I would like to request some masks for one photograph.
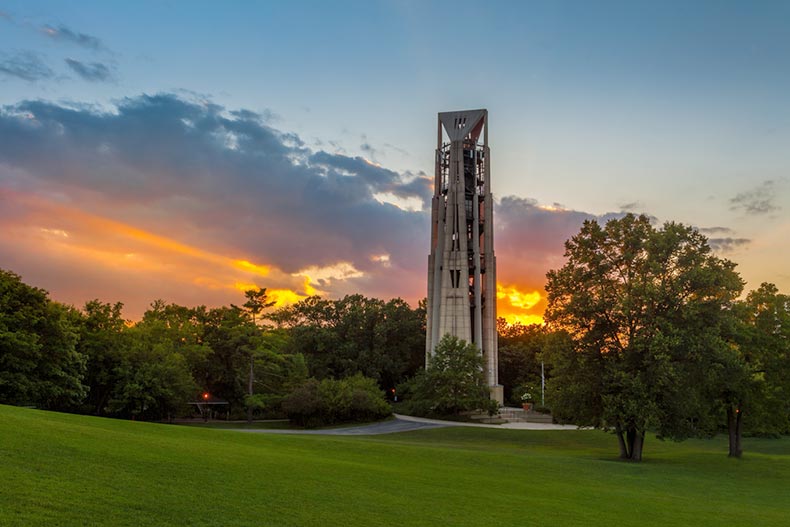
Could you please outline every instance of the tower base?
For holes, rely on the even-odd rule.
[[[498,385],[489,386],[490,394],[490,398],[498,402],[500,406],[504,406],[504,398],[503,385],[497,384]]]

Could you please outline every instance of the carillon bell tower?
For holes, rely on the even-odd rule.
[[[484,109],[439,113],[435,172],[434,195],[432,200],[431,249],[428,266],[426,364],[428,363],[438,342],[446,333],[473,343],[480,349],[484,359],[486,378],[490,388],[492,399],[503,402],[502,386],[498,383],[498,361],[496,319],[496,263],[493,247],[493,203],[490,181],[490,153],[488,143],[488,112]]]

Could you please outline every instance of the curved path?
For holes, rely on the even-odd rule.
[[[504,429],[539,430],[576,430],[577,427],[570,425],[561,425],[537,423],[507,423],[500,425],[493,425],[459,422],[435,420],[395,414],[394,419],[379,422],[370,424],[328,429],[312,430],[266,429],[235,429],[235,431],[251,433],[284,434],[333,435],[345,436],[368,435],[377,435],[445,427],[461,426]]]
[[[363,425],[359,425],[337,428],[310,430],[286,429],[233,429],[236,431],[252,433],[281,434],[335,435],[341,435],[345,436],[356,435],[376,435],[442,427],[442,426],[448,426],[438,423],[417,422],[399,418],[401,417],[397,415],[394,419]]]

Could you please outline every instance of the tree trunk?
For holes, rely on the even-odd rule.
[[[645,432],[629,425],[624,431],[622,427],[619,423],[616,427],[616,434],[618,439],[618,443],[620,451],[620,459],[628,460],[638,462],[642,461],[642,454],[644,442]]]
[[[728,456],[739,458],[742,456],[741,440],[742,434],[742,428],[740,407],[729,406],[727,409],[728,433],[729,443],[729,451]]]
[[[251,353],[250,361],[250,365],[248,387],[248,395],[251,396],[253,395],[254,368],[254,357]],[[253,412],[253,408],[250,400],[248,403],[247,418],[248,424],[252,423]]]
[[[96,414],[94,415],[100,416],[104,416],[105,413],[104,410],[106,408],[107,404],[110,394],[110,390],[106,388],[103,392],[96,407]]]
[[[641,462],[642,458],[642,454],[644,441],[645,432],[634,429],[634,434],[632,442],[631,451],[631,461]]]
[[[617,436],[620,453],[619,458],[622,459],[628,459],[629,457],[628,451],[625,440],[623,436],[623,431],[620,425],[618,423],[616,426],[616,436]]]

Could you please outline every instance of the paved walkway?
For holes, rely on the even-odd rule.
[[[418,430],[425,429],[438,428],[444,426],[441,421],[434,422],[421,422],[406,420],[398,416],[394,419],[363,425],[356,425],[347,427],[312,430],[278,429],[233,429],[237,431],[252,433],[283,434],[331,435],[353,436],[354,435],[377,435]]]
[[[574,425],[564,425],[549,423],[540,423],[518,422],[499,424],[484,424],[465,422],[444,421],[403,415],[395,414],[396,419],[409,421],[417,423],[436,424],[443,426],[459,426],[488,428],[505,429],[532,430],[578,430],[579,428]]]
[[[507,423],[500,425],[494,425],[436,420],[395,414],[394,419],[371,424],[329,429],[313,430],[267,429],[233,429],[236,431],[250,433],[283,434],[328,435],[350,436],[363,435],[377,435],[445,427],[461,426],[503,429],[538,430],[576,430],[577,427],[570,425],[561,425],[538,423]]]

